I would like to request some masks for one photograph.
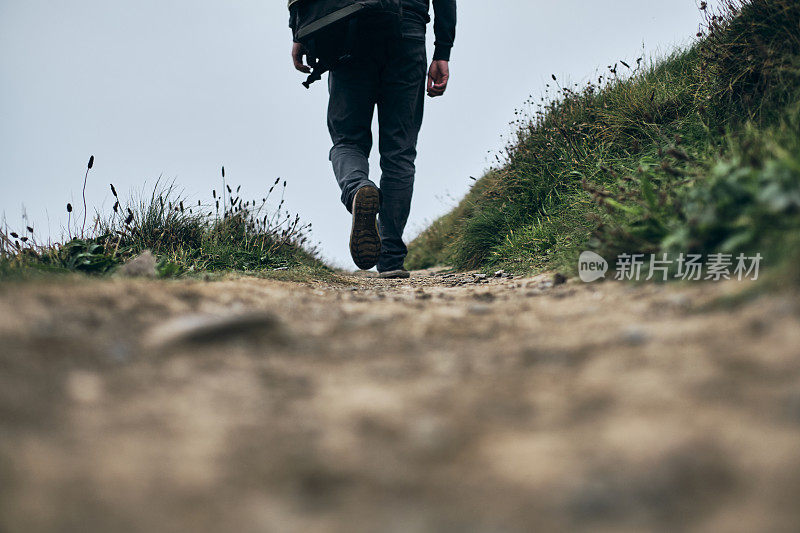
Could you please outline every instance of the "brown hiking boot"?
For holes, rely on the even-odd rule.
[[[352,258],[359,269],[368,270],[374,267],[378,261],[381,249],[381,241],[377,224],[377,217],[380,207],[380,194],[377,188],[372,186],[365,186],[358,190],[354,198],[352,212],[353,218],[350,241],[350,249]]]

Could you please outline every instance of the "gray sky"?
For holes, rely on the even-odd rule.
[[[306,92],[289,61],[290,40],[285,0],[140,0],[133,2],[98,0],[0,0],[0,145],[2,152],[0,210],[13,228],[20,228],[23,205],[40,233],[58,237],[66,222],[65,203],[79,204],[84,168],[91,153],[98,158],[86,194],[90,205],[111,207],[109,183],[126,192],[152,185],[160,175],[173,180],[193,199],[210,200],[212,187],[219,189],[219,167],[225,165],[229,183],[240,184],[246,196],[261,196],[276,177],[288,179],[287,206],[314,225],[314,240],[320,243],[325,259],[351,269],[347,245],[349,222],[327,159],[330,143],[325,122],[326,88],[323,82]],[[584,81],[607,64],[640,56],[643,43],[648,54],[657,54],[690,42],[700,21],[694,0],[460,0],[457,42],[452,56],[450,89],[445,97],[428,101],[420,144],[415,199],[406,238],[411,238],[429,221],[448,210],[470,187],[469,176],[479,177],[490,161],[488,152],[501,148],[514,112],[530,94],[540,95],[552,72],[563,80]]]

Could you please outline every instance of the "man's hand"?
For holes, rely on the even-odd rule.
[[[303,45],[299,43],[294,43],[292,50],[292,57],[295,69],[303,73],[309,74],[314,64],[311,58],[307,56],[307,51]],[[304,56],[306,57],[306,61],[304,63]]]
[[[449,62],[442,60],[434,60],[431,64],[428,74],[427,92],[429,97],[435,97],[442,96],[446,91],[449,79]]]

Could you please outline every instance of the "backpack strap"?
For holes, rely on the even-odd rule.
[[[353,57],[358,40],[359,28],[359,17],[353,17],[347,23],[348,25],[345,40],[345,54],[338,58],[331,64],[318,59],[316,65],[307,79],[302,85],[308,89],[314,83],[322,79],[322,75],[335,67],[339,64],[348,61]]]

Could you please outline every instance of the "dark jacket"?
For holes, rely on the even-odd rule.
[[[434,60],[449,60],[452,47],[455,39],[457,16],[457,0],[432,0],[434,12],[434,23],[435,43]],[[403,6],[405,17],[417,17],[424,23],[428,23],[430,19],[429,10],[431,0],[403,0]]]
[[[435,43],[434,60],[449,60],[456,33],[457,9],[455,0],[433,0],[433,4],[435,19],[434,23]],[[415,19],[424,24],[430,23],[431,18],[429,12],[431,0],[402,0],[405,18]],[[296,31],[297,23],[294,12],[291,12],[290,27]]]

